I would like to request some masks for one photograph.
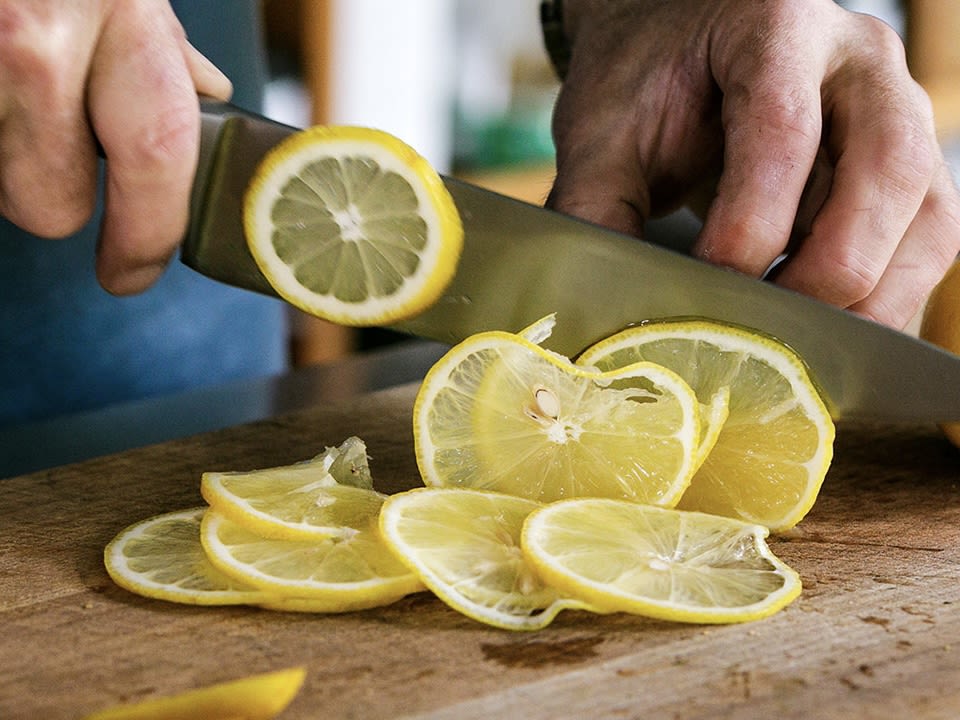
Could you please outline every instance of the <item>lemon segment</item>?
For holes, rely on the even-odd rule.
[[[152,699],[111,708],[88,715],[84,720],[238,720],[269,720],[280,714],[290,703],[298,693],[305,679],[306,671],[304,667],[294,667],[191,690],[171,696]]]
[[[564,500],[532,512],[524,524],[521,541],[524,555],[546,582],[569,596],[609,612],[626,612],[672,621],[699,623],[732,623],[759,619],[778,611],[798,596],[802,588],[799,576],[771,552],[765,541],[767,528],[733,519],[601,498]]]
[[[200,525],[205,508],[201,507],[168,513],[150,518],[132,525],[119,533],[104,549],[104,559],[106,570],[115,583],[129,591],[146,597],[186,604],[209,605],[256,604],[271,601],[271,595],[247,583],[237,580],[218,570],[209,562],[200,543]]]
[[[396,556],[415,572],[426,586],[449,606],[469,617],[489,625],[509,630],[537,630],[547,626],[562,609],[586,609],[584,604],[561,596],[557,591],[543,584],[525,560],[520,549],[520,534],[524,519],[539,503],[508,495],[461,489],[420,488],[392,496],[386,502],[380,516],[381,533]]]
[[[729,389],[728,414],[712,447],[677,507],[739,518],[782,532],[798,523],[813,506],[832,459],[835,430],[830,414],[799,355],[779,341],[754,331],[707,320],[678,320],[649,323],[624,330],[587,349],[577,362],[610,370],[644,360],[665,366],[682,376],[706,405],[719,392]]]
[[[374,491],[367,461],[365,445],[357,438],[350,438],[338,448],[330,448],[310,461],[248,472],[206,472],[201,477],[201,494],[212,507],[234,522],[264,537],[279,539],[306,540],[348,535],[365,526],[379,510],[385,496]]]
[[[948,270],[931,294],[924,309],[919,332],[920,337],[955,354],[960,354],[960,262],[955,262]],[[960,422],[940,423],[940,428],[948,439],[956,446],[960,448]]]
[[[244,197],[243,217],[248,246],[262,273],[280,296],[304,311],[344,325],[386,324],[414,315],[437,300],[454,275],[462,247],[463,231],[459,213],[440,176],[421,155],[397,138],[381,131],[358,127],[317,126],[292,134],[263,157]]]
[[[427,373],[414,404],[414,449],[426,485],[496,491],[542,502],[577,496],[617,497],[668,506],[677,503],[695,469],[695,452],[700,439],[699,405],[691,389],[675,372],[646,362],[609,372],[580,367],[519,335],[501,332],[477,333],[449,351]]]
[[[424,589],[416,577],[396,559],[380,538],[375,514],[370,517],[366,526],[347,535],[315,540],[284,540],[265,538],[233,522],[211,508],[204,514],[200,532],[201,542],[209,559],[221,572],[272,595],[262,605],[281,609],[309,609],[315,612],[346,612],[389,604],[406,595]]]

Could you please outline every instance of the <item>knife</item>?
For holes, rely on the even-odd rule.
[[[557,313],[557,325],[546,346],[571,357],[603,337],[644,320],[680,316],[697,316],[738,324],[772,335],[796,350],[806,362],[835,419],[863,419],[892,422],[960,421],[960,358],[929,343],[772,284],[708,264],[680,252],[497,194],[451,177],[443,177],[462,217],[465,233],[464,248],[455,277],[440,299],[420,314],[391,328],[451,345],[476,332],[494,329],[516,331],[550,313]],[[203,101],[200,160],[193,189],[190,224],[181,249],[182,262],[217,281],[275,296],[246,247],[240,209],[245,188],[263,154],[296,129],[222,103]]]

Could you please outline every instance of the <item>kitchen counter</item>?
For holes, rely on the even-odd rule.
[[[200,505],[199,482],[202,471],[262,468],[307,458],[355,433],[367,442],[376,487],[388,493],[420,485],[413,452],[411,414],[418,383],[414,380],[350,393],[338,380],[326,396],[255,417],[12,477],[0,482],[0,718],[77,718],[101,708],[295,665],[308,669],[304,688],[280,718],[544,718],[956,718],[960,711],[960,454],[932,427],[839,425],[835,459],[815,508],[794,531],[771,540],[772,549],[800,573],[805,589],[798,600],[771,618],[743,625],[713,626],[675,624],[630,616],[565,612],[546,630],[527,634],[491,629],[456,613],[429,594],[416,594],[384,608],[339,615],[283,613],[258,609],[193,607],[140,598],[113,585],[103,567],[102,548],[123,527],[155,514]]]

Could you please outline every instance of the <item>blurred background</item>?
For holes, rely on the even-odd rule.
[[[498,191],[538,204],[547,196],[553,177],[553,149],[550,134],[550,115],[559,86],[542,45],[537,0],[263,0],[271,76],[265,114],[298,127],[317,123],[367,125],[389,131],[413,146],[441,172],[456,175]],[[940,137],[956,175],[960,166],[960,0],[847,0],[838,3],[854,11],[872,14],[889,23],[904,39],[912,72],[933,99]],[[295,367],[324,363],[397,340],[389,332],[345,329],[295,312],[291,324],[291,358]]]

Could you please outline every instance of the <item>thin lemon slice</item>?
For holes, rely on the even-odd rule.
[[[690,388],[677,374],[645,362],[608,373],[581,367],[521,336],[501,331],[476,334],[452,349],[431,368],[421,386],[414,407],[414,435],[417,460],[426,485],[491,490],[545,502],[571,496],[611,496],[664,505],[676,504],[695,469],[694,455],[700,438],[699,406]],[[535,334],[542,336],[540,324]]]
[[[829,412],[800,357],[783,343],[755,331],[706,320],[680,320],[651,323],[627,329],[591,347],[577,361],[608,370],[641,361],[655,362],[674,370],[688,382],[704,403],[723,388],[729,388],[729,411],[715,444],[693,479],[678,507],[744,519],[780,532],[797,524],[814,504],[832,459],[835,430]]]
[[[264,537],[280,539],[302,539],[306,540],[349,535],[366,526],[382,505],[384,496],[373,490],[364,443],[358,438],[349,438],[338,448],[330,448],[310,461],[249,472],[206,472],[201,477],[201,493],[205,500],[220,513],[247,529]]]
[[[104,559],[107,572],[118,585],[134,593],[147,597],[188,604],[205,605],[257,604],[271,601],[271,595],[249,584],[235,579],[216,569],[207,559],[200,542],[200,525],[205,508],[201,507],[159,515],[130,526],[118,534],[105,548]]]
[[[674,621],[702,623],[733,623],[759,619],[778,611],[798,596],[802,588],[799,576],[771,552],[765,541],[767,528],[729,518],[592,497],[558,502],[531,513],[524,525],[521,542],[524,554],[544,580],[566,594],[609,612],[626,612]]]
[[[302,666],[266,673],[186,691],[176,695],[150,699],[140,702],[110,708],[87,716],[85,720],[239,720],[268,720],[277,716],[287,707],[300,690],[306,675],[306,670]]]
[[[723,426],[729,415],[729,404],[730,392],[728,387],[722,387],[714,394],[707,403],[700,406],[701,434],[695,457],[695,464],[697,471],[701,467],[715,446],[719,439]]]
[[[304,609],[303,604],[309,602],[307,609],[317,612],[345,612],[387,605],[406,595],[424,589],[415,575],[396,559],[381,539],[377,527],[377,515],[371,516],[366,527],[346,536],[314,540],[281,540],[264,538],[234,523],[211,508],[203,517],[200,535],[204,550],[214,566],[230,576],[281,598],[279,602],[269,599],[264,604],[279,609]]]
[[[424,584],[449,606],[469,617],[492,626],[514,630],[535,630],[546,627],[562,609],[585,608],[584,604],[562,597],[558,592],[542,583],[523,558],[519,544],[523,520],[540,504],[522,498],[494,493],[457,489],[420,488],[392,496],[386,501],[380,516],[381,533],[396,556],[418,575]]]
[[[243,219],[248,246],[263,274],[279,295],[306,312],[346,325],[386,324],[415,314],[438,298],[455,273],[462,246],[463,229],[456,206],[439,175],[426,160],[400,140],[384,132],[366,128],[318,126],[293,134],[270,151],[260,164],[244,198]]]

